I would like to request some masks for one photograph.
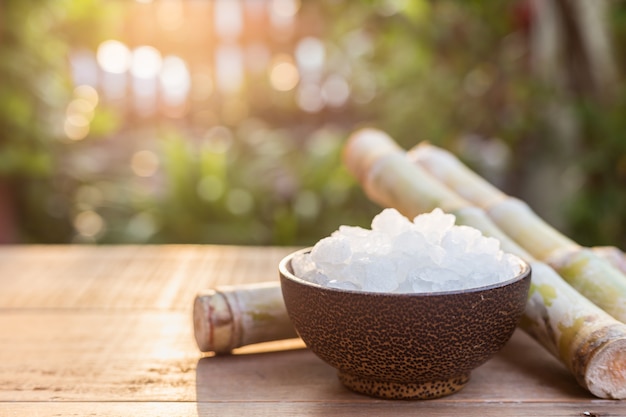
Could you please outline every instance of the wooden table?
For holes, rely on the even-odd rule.
[[[337,380],[335,371],[308,351],[299,340],[274,342],[243,348],[229,356],[201,355],[193,338],[192,303],[197,291],[218,285],[277,280],[277,262],[293,249],[219,246],[0,246],[0,416],[360,416],[412,415],[417,416],[626,416],[626,402],[596,399],[578,386],[563,366],[519,330],[501,353],[473,373],[470,383],[459,393],[433,401],[390,401],[374,399],[348,391]]]

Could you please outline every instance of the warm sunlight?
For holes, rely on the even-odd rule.
[[[97,52],[97,59],[100,66],[104,71],[116,74],[120,74],[126,72],[129,68],[131,64],[131,52],[125,44],[116,40],[107,40],[99,45]]]

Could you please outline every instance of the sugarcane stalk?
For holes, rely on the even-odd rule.
[[[620,249],[614,246],[595,246],[590,249],[598,256],[608,262],[623,273],[626,274],[626,254]]]
[[[223,286],[198,293],[194,301],[193,317],[195,338],[199,349],[203,352],[214,352],[218,354],[227,354],[240,347],[258,343],[298,337],[286,311],[279,282],[278,281],[232,286]]]
[[[542,219],[523,201],[505,194],[470,169],[449,152],[428,143],[420,143],[407,153],[409,159],[424,168],[436,178],[474,205],[482,207],[502,231],[537,258],[551,265],[570,284],[583,295],[622,322],[626,322],[626,274],[620,270],[619,257],[607,255],[607,251],[593,250],[581,246],[558,231]]]
[[[530,263],[532,270],[532,282],[526,309],[519,326],[540,343],[569,369],[579,384],[599,398],[626,399],[626,325],[612,317],[578,292],[558,275],[553,268],[533,258],[532,254],[516,243],[490,219],[486,213],[449,189],[425,170],[409,160],[403,150],[390,138],[380,131],[365,128],[352,135],[345,147],[343,158],[346,166],[356,177],[371,200],[385,207],[394,207],[410,218],[438,207],[456,216],[459,223],[477,228],[485,234],[499,239],[503,250],[516,254]]]
[[[499,227],[512,238],[530,251],[537,259],[543,259],[558,250],[578,248],[577,244],[553,228],[536,215],[525,202],[507,195],[470,169],[451,153],[429,143],[421,142],[406,153],[410,159],[424,168],[432,175],[472,204],[485,209]]]

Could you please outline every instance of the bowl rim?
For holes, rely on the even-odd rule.
[[[290,271],[291,261],[294,257],[311,251],[314,247],[308,247],[291,252],[281,259],[278,266],[279,273],[286,278],[296,283],[307,286],[322,289],[334,293],[344,293],[359,294],[367,296],[417,297],[429,297],[453,295],[478,293],[511,285],[530,276],[532,272],[532,268],[530,264],[515,254],[509,253],[516,261],[520,266],[520,272],[512,278],[505,281],[483,286],[457,290],[430,292],[405,292],[401,293],[389,292],[377,292],[371,291],[343,289],[325,286],[298,277]]]

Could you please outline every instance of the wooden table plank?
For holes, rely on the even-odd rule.
[[[508,417],[624,417],[624,407],[618,403],[584,404],[572,403],[552,403],[548,405],[541,403],[506,403],[474,404],[445,403],[433,401],[416,402],[371,400],[366,402],[354,403],[333,403],[309,402],[281,403],[255,402],[236,403],[226,402],[139,402],[135,403],[121,402],[99,402],[43,403],[35,402],[0,404],[0,416],[28,416],[47,417],[70,416],[137,417],[160,416],[195,417],[240,417],[244,416],[265,417],[324,417],[333,416],[350,417],[383,416],[387,417],[408,416],[448,417],[454,416]]]
[[[191,319],[192,300],[197,291],[215,285],[275,280],[277,262],[294,248],[269,248],[179,245],[175,246],[48,246],[0,247],[0,416],[62,415],[143,416],[169,415],[192,416],[316,416],[443,415],[486,416],[585,416],[626,416],[626,405],[619,401],[597,400],[577,385],[565,368],[529,337],[519,330],[501,353],[473,373],[470,383],[458,394],[425,402],[386,401],[351,393],[338,382],[335,371],[308,351],[299,340],[277,342],[241,348],[231,356],[201,355],[195,344]]]
[[[0,401],[15,401],[134,400],[161,399],[191,401],[195,398],[195,369],[199,355],[192,339],[189,315],[181,312],[123,312],[115,311],[106,313],[88,310],[78,313],[67,311],[5,311],[0,316],[0,350],[3,360],[0,366]]]
[[[208,245],[120,246],[12,246],[0,247],[0,308],[73,308],[77,307],[111,309],[188,309],[197,291],[220,284],[224,285],[278,280],[277,266],[281,258],[295,249],[282,247],[263,248]]]
[[[101,398],[110,401],[323,401],[361,401],[364,397],[348,391],[339,384],[334,370],[316,357],[299,342],[289,346],[297,349],[283,350],[285,343],[266,344],[240,349],[237,355],[205,357],[198,352],[193,339],[190,312],[154,311],[148,312],[126,311],[103,312],[88,310],[78,315],[66,310],[61,312],[51,311],[5,311],[0,317],[0,349],[3,359],[0,369],[0,401],[94,401]],[[561,364],[548,355],[523,333],[518,332],[504,350],[495,358],[473,373],[471,381],[462,391],[447,399],[470,402],[483,401],[587,401],[593,398],[577,385]],[[247,389],[240,389],[243,380]]]

